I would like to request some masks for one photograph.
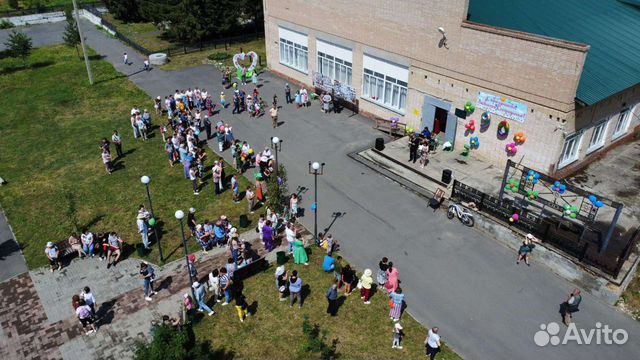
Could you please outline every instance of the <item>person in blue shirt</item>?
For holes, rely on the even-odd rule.
[[[335,266],[335,259],[328,255],[327,254],[324,258],[323,263],[323,270],[328,273],[329,272],[333,271]]]
[[[213,229],[214,229],[215,242],[218,246],[222,246],[224,244],[225,240],[225,232],[222,225],[221,221],[217,221]]]
[[[297,270],[294,270],[289,278],[290,305],[291,308],[297,299],[299,307],[300,309],[302,306],[303,300],[301,296],[302,284],[302,279],[298,277]]]
[[[430,132],[428,127],[424,127],[424,128],[421,133],[424,138],[429,139],[430,139],[431,135],[431,132]]]
[[[202,312],[205,311],[208,313],[208,316],[212,316],[215,312],[206,304],[205,295],[206,293],[204,285],[203,285],[196,281],[196,282],[193,283],[192,287],[194,288],[196,297],[196,301],[197,301],[199,306],[198,311]]]

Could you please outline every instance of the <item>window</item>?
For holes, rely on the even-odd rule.
[[[612,141],[622,136],[627,132],[630,122],[630,109],[624,109],[618,116],[612,137]]]
[[[593,130],[587,151],[587,153],[593,152],[593,151],[597,150],[603,146],[604,146],[607,128],[608,126],[608,120],[605,120],[594,127]]]
[[[352,85],[352,63],[318,51],[318,72],[334,80],[336,80],[342,84],[350,86]]]
[[[407,101],[408,86],[407,82],[408,78],[408,69],[390,62],[373,57],[365,54],[363,64],[364,71],[363,76],[363,86],[362,97],[385,107],[399,112],[404,113]]]
[[[564,145],[560,159],[559,168],[563,167],[570,164],[578,159],[579,155],[579,149],[582,137],[582,132],[571,136],[566,139]]]
[[[308,50],[307,46],[304,46],[285,39],[280,37],[280,63],[291,67],[304,73],[308,73]]]

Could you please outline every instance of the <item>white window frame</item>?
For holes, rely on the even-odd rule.
[[[607,120],[602,121],[593,127],[593,130],[589,142],[589,146],[587,150],[587,154],[595,151],[603,147],[605,143],[607,136],[607,132],[609,123],[609,119],[605,119]],[[598,142],[594,142],[595,139]]]
[[[567,137],[564,142],[562,151],[560,156],[560,160],[558,166],[559,169],[564,167],[578,160],[579,159],[581,142],[583,138],[583,133],[582,131]],[[569,141],[575,141],[573,149],[575,150],[575,153],[569,157],[565,157],[565,153],[567,152]]]
[[[279,45],[280,49],[280,58],[279,60],[280,64],[287,66],[303,73],[308,74],[308,48],[305,46],[280,37]],[[284,58],[283,59],[283,54],[286,54]]]
[[[317,53],[317,64],[318,72],[334,81],[337,81],[344,85],[352,86],[352,63],[350,62],[323,52],[319,51]]]
[[[401,114],[405,114],[408,94],[408,83],[377,72],[370,69],[363,68],[363,81],[362,98],[368,100],[381,106]],[[394,86],[396,90],[394,93]]]
[[[617,121],[616,119],[615,125],[612,136],[612,141],[617,139],[621,137],[627,133],[631,120],[632,112],[630,108],[626,108],[620,112],[617,116]]]

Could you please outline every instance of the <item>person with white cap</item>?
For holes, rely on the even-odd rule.
[[[535,242],[539,242],[533,235],[529,233],[525,237],[522,244],[519,248],[517,257],[516,262],[517,266],[523,259],[527,266],[530,266],[529,260],[533,249],[536,247]]]
[[[199,306],[198,311],[202,312],[205,311],[208,313],[208,316],[212,316],[216,313],[206,304],[205,297],[206,291],[204,286],[197,281],[195,281],[192,285],[192,286],[195,291],[196,301],[197,301]]]
[[[394,336],[392,345],[392,349],[395,348],[400,349],[404,348],[401,345],[401,341],[403,334],[403,329],[402,325],[398,322],[396,323],[395,323],[392,331],[393,331]]]
[[[44,251],[46,255],[49,260],[50,266],[50,271],[53,272],[57,268],[58,270],[62,269],[62,265],[59,261],[58,257],[59,253],[59,251],[56,245],[52,242],[47,242],[47,243],[46,247]]]
[[[287,272],[284,265],[281,265],[276,268],[275,277],[276,275],[276,286],[278,290],[279,301],[285,301],[287,296]]]
[[[146,221],[149,217],[149,214],[145,208],[144,205],[140,205],[138,213],[136,218],[136,222],[138,227],[138,231],[141,235],[142,241],[145,249],[149,250],[149,231],[148,226]]]
[[[372,275],[372,271],[369,269],[365,269],[363,274],[360,279],[358,284],[361,290],[361,298],[364,302],[364,304],[370,304],[371,289],[373,281]]]

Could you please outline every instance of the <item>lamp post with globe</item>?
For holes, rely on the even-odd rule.
[[[275,160],[275,170],[276,180],[278,177],[279,164],[278,161],[278,153],[282,148],[282,144],[283,140],[277,137],[272,137],[271,140],[272,141],[271,146],[273,150],[274,148]]]
[[[311,206],[311,209],[314,213],[314,240],[317,245],[318,243],[317,220],[318,209],[317,200],[317,190],[318,188],[317,183],[317,179],[318,175],[323,175],[323,170],[326,163],[313,162],[309,161],[309,174],[314,175],[314,202]]]
[[[153,230],[156,241],[158,245],[160,260],[164,262],[164,259],[160,241],[158,235],[156,227],[156,220],[152,205],[152,203],[149,186],[150,182],[150,177],[145,175],[140,178],[141,183],[145,185],[146,190],[149,204],[149,208],[151,213],[151,217],[149,222]]]
[[[190,270],[189,262],[188,257],[188,252],[187,243],[184,231],[184,225],[183,220],[185,215],[182,210],[178,210],[174,213],[176,218],[180,224],[182,240],[185,253],[185,259],[187,267],[186,268],[189,275],[190,285],[192,296],[194,301],[196,300],[195,291],[191,285],[194,283],[194,280]]]

